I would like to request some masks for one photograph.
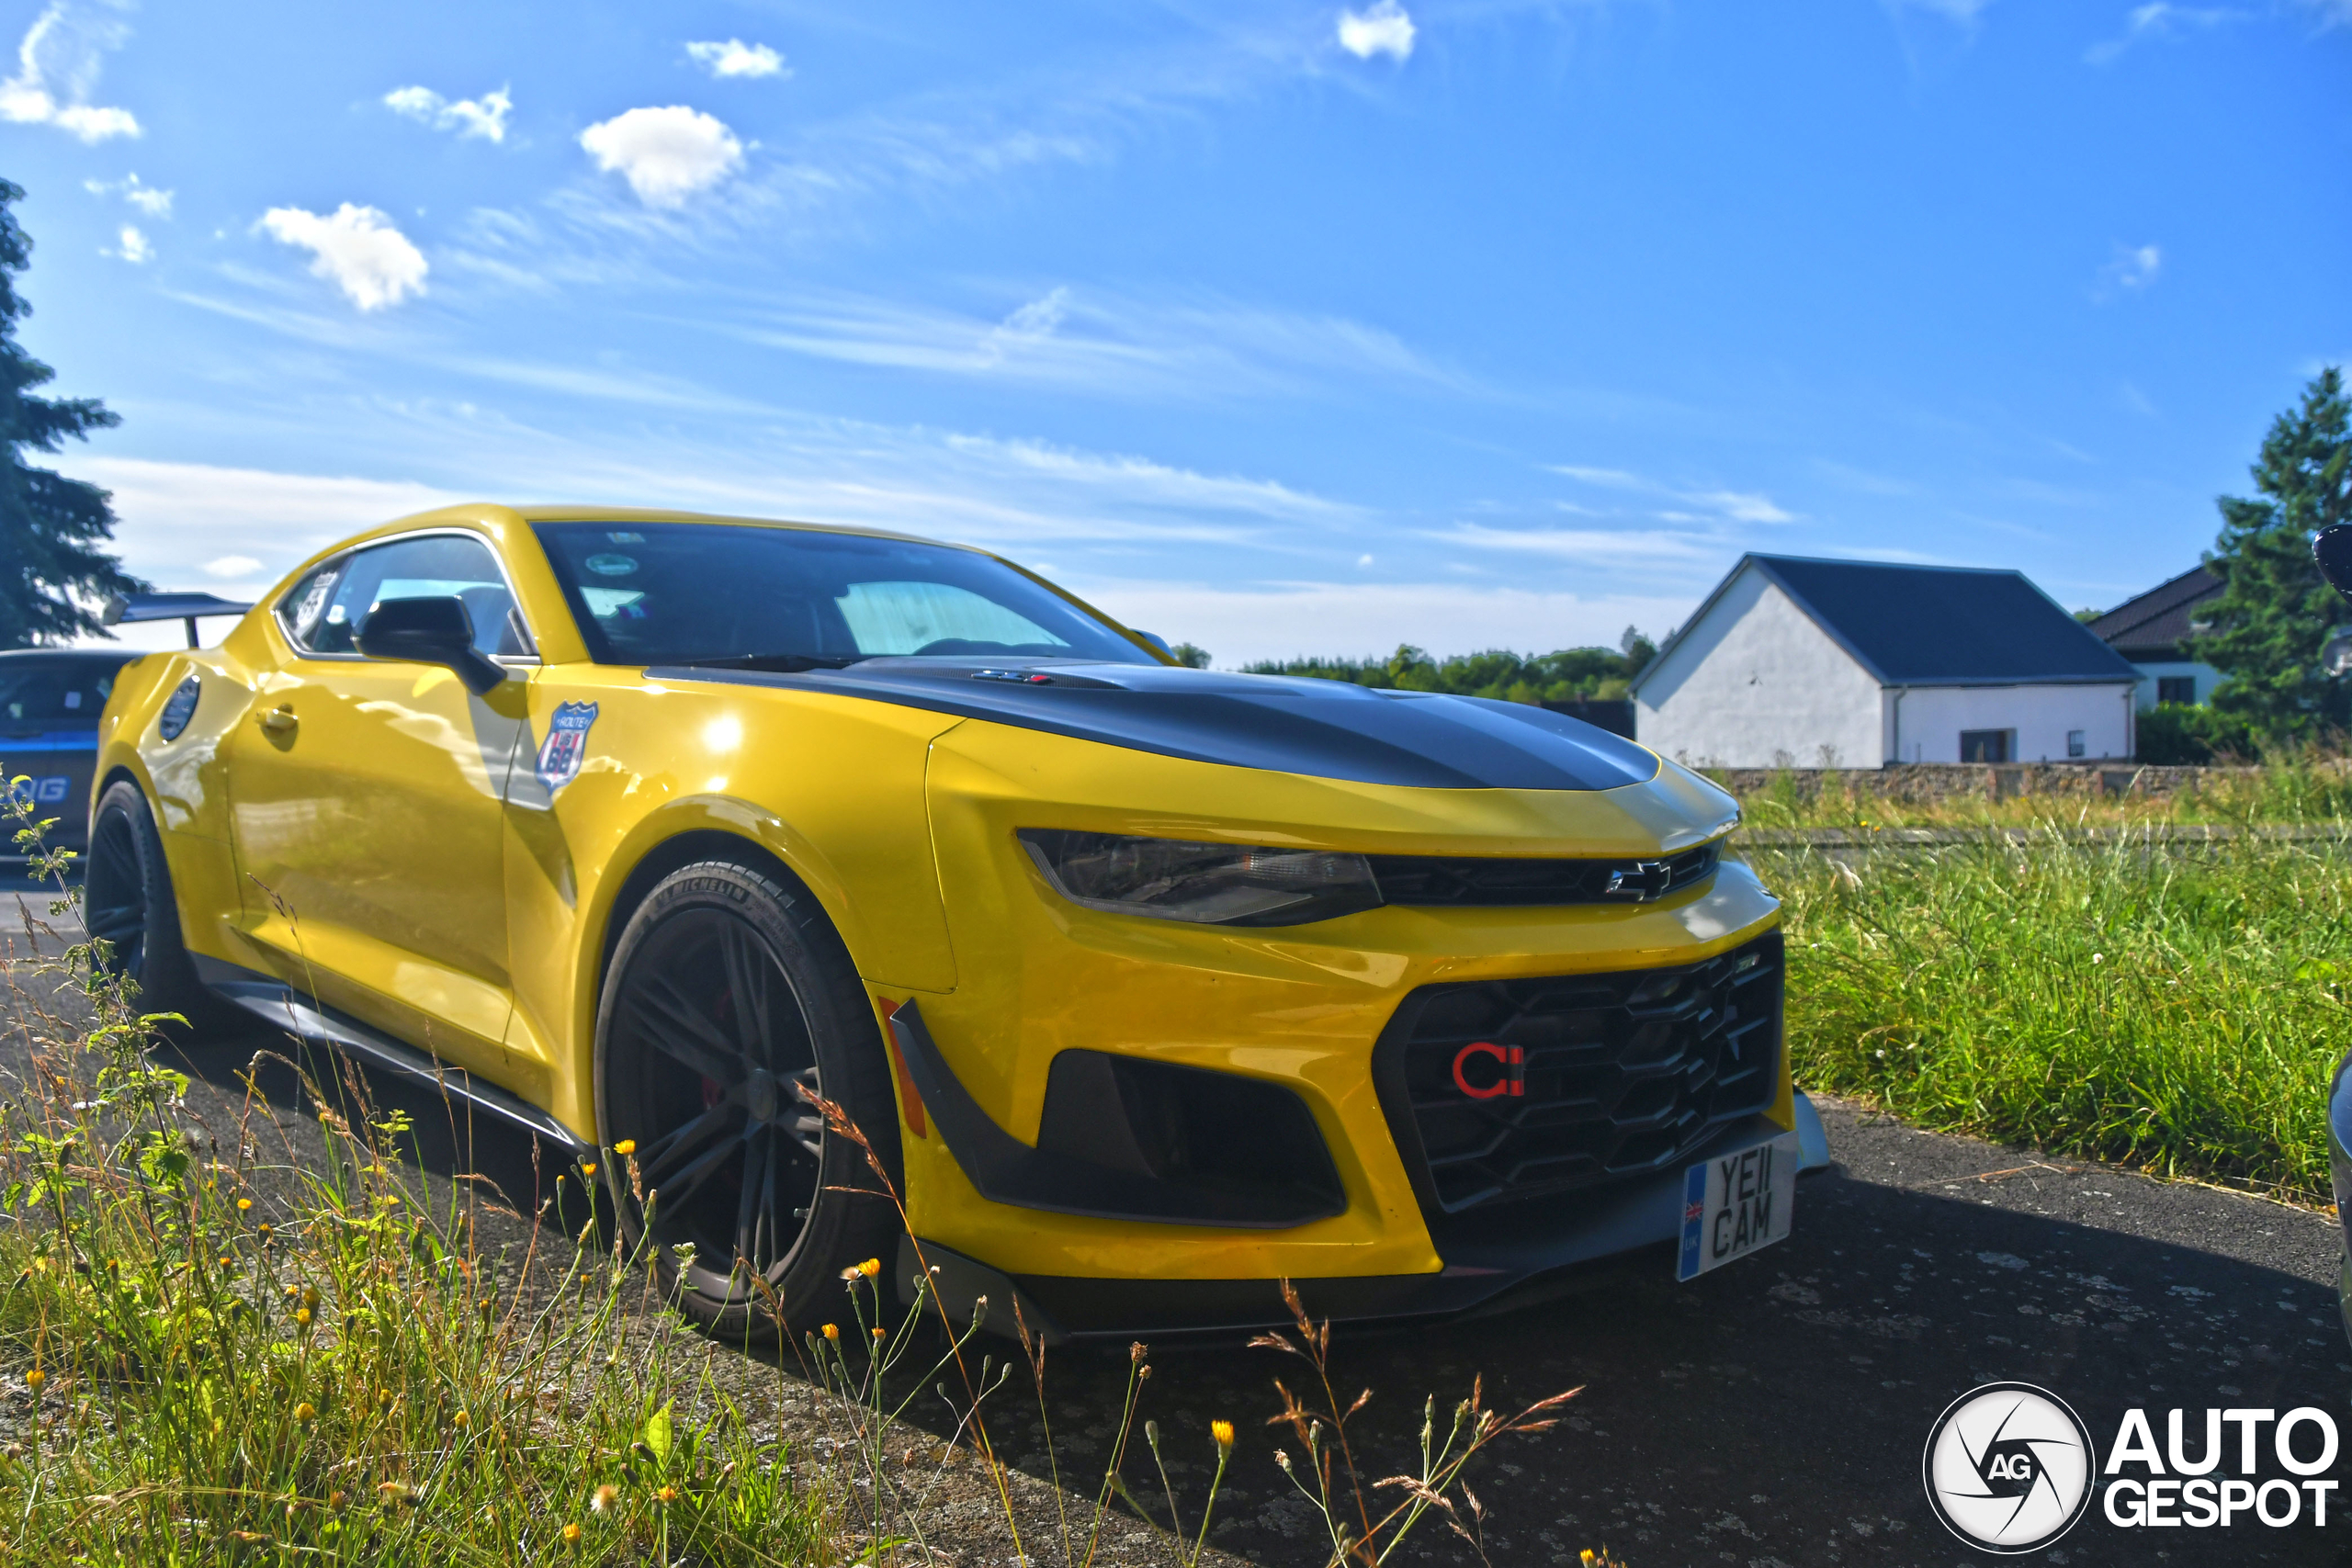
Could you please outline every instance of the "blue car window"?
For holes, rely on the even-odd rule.
[[[717,524],[552,523],[535,525],[595,662],[637,666],[718,660],[798,656],[831,660],[883,656],[959,658],[1053,658],[1154,664],[1154,658],[1115,629],[1011,566],[979,552],[922,542],[804,529]]]

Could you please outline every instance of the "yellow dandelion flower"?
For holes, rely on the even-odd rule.
[[[1230,1450],[1235,1441],[1236,1430],[1231,1420],[1218,1419],[1212,1422],[1211,1428],[1213,1438],[1220,1450]]]
[[[293,1314],[295,1323],[301,1326],[306,1326],[312,1321],[312,1312],[307,1307],[299,1307]]]
[[[613,1146],[615,1154],[625,1156],[635,1154],[637,1146],[634,1139],[622,1139]]]
[[[881,1266],[879,1258],[869,1258],[857,1265],[858,1272],[870,1280],[878,1275]]]
[[[26,1374],[26,1384],[28,1389],[37,1393],[43,1387],[47,1380],[47,1374],[40,1368],[35,1368]]]
[[[467,1411],[460,1409],[452,1417],[452,1425],[462,1429],[469,1424],[469,1416]]]
[[[596,1162],[589,1161],[582,1164],[583,1177],[594,1178],[598,1168]]]
[[[217,1258],[217,1266],[223,1268],[228,1268],[233,1263],[231,1256],[224,1254]]]
[[[240,1197],[236,1201],[236,1206],[240,1213],[249,1211],[253,1208],[253,1201],[246,1197]]]
[[[872,1337],[877,1344],[885,1338],[886,1333],[885,1329],[879,1326],[876,1326],[871,1331]]]
[[[345,1494],[339,1490],[330,1491],[325,1504],[330,1509],[340,1508],[346,1500]]]
[[[821,1333],[828,1341],[838,1343],[840,1337],[840,1331],[838,1325],[834,1324],[829,1323],[822,1325]]]
[[[679,1494],[673,1486],[664,1485],[656,1492],[656,1500],[665,1506],[675,1501]]]
[[[565,1524],[561,1533],[563,1540],[568,1544],[575,1544],[580,1540],[582,1532],[580,1525],[574,1522]]]
[[[316,1406],[308,1402],[298,1403],[293,1414],[297,1423],[308,1423],[317,1416]]]
[[[617,1504],[619,1490],[616,1485],[608,1483],[596,1488],[590,1501],[591,1512],[601,1514],[612,1511]]]

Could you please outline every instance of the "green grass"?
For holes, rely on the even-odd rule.
[[[2352,762],[2332,755],[2312,753],[2287,757],[2258,769],[2218,769],[2191,785],[2162,794],[2104,794],[2094,773],[2069,774],[2073,793],[2020,795],[1996,801],[1980,793],[1932,801],[1904,796],[1906,776],[1862,770],[1818,778],[1783,771],[1741,798],[1744,818],[1752,828],[1775,829],[2045,826],[2109,827],[2150,824],[2300,825],[2352,821]],[[2128,773],[2127,765],[2104,771]]]
[[[535,1257],[482,1246],[484,1206],[467,1183],[446,1187],[438,1202],[399,1157],[408,1131],[401,1118],[320,1114],[329,1158],[299,1162],[266,1112],[228,1127],[200,1125],[176,1103],[187,1081],[152,1061],[153,1023],[134,1017],[117,986],[89,978],[84,952],[78,979],[97,1017],[47,1015],[20,986],[17,1019],[48,1042],[28,1090],[0,1114],[0,1562],[119,1564],[322,1562],[380,1564],[646,1562],[758,1564],[835,1560],[832,1488],[796,1477],[793,1455],[726,1399],[693,1384],[668,1334],[645,1332],[662,1303],[647,1300],[643,1262],[600,1247],[593,1223]],[[681,1411],[687,1406],[718,1415],[695,1431]],[[587,1211],[576,1171],[562,1186]]]
[[[2352,843],[2244,840],[2193,849],[2082,840],[2048,818],[2020,843],[1978,842],[1872,853],[1750,850],[1750,863],[1785,902],[1791,946],[1789,1026],[1792,1067],[1802,1086],[1864,1099],[1921,1126],[1962,1131],[2144,1167],[2157,1173],[2245,1183],[2309,1202],[2326,1202],[2325,1101],[2332,1071],[2352,1042]],[[2267,805],[2295,785],[2272,784]]]

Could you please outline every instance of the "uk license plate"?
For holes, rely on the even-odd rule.
[[[1792,1220],[1795,1181],[1801,1161],[1797,1134],[1792,1131],[1754,1146],[1714,1156],[1687,1168],[1678,1280],[1686,1281],[1786,1237]]]

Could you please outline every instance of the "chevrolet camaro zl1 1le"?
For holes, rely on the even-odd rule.
[[[985,1293],[1055,1336],[1257,1323],[1282,1315],[1274,1280],[1299,1280],[1315,1310],[1346,1317],[1448,1313],[1567,1266],[1648,1247],[1687,1278],[1785,1234],[1796,1167],[1826,1158],[1781,1047],[1783,956],[1776,901],[1723,846],[1738,813],[1725,794],[1632,742],[1536,706],[1178,667],[1161,646],[992,554],[877,532],[662,513],[470,505],[394,522],[307,561],[212,648],[149,655],[121,672],[102,717],[86,892],[88,919],[156,1010],[234,1006],[386,1066],[434,1072],[452,1090],[580,1150],[635,1146],[602,1162],[625,1230],[648,1238],[690,1314],[730,1335],[757,1330],[766,1309],[832,1314],[844,1265],[910,1251],[857,1147],[827,1129],[808,1096],[838,1103],[872,1141],[953,1310]]]

